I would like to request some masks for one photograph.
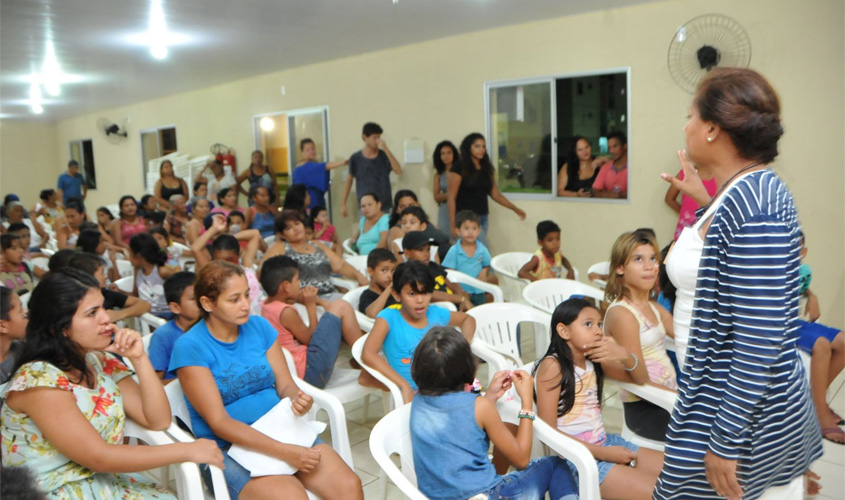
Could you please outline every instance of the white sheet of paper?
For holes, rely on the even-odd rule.
[[[254,423],[251,427],[273,439],[283,443],[309,447],[313,444],[318,434],[325,430],[326,424],[297,416],[293,413],[290,398],[285,398]],[[229,456],[249,471],[252,478],[271,475],[291,475],[297,472],[295,468],[286,462],[233,444],[228,451]]]

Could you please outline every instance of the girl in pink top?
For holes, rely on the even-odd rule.
[[[134,235],[146,232],[146,226],[143,218],[137,215],[138,204],[132,195],[126,195],[120,198],[119,205],[120,209],[119,218],[113,221],[111,227],[111,234],[112,238],[118,246],[129,249],[129,241]]]
[[[244,208],[237,206],[237,196],[238,194],[235,188],[231,188],[227,187],[222,189],[218,193],[218,198],[219,206],[210,211],[214,214],[220,213],[228,218],[229,214],[233,211],[244,213]]]
[[[696,221],[695,211],[699,208],[699,204],[693,199],[682,193],[681,203],[676,200],[681,191],[671,184],[665,196],[665,202],[675,211],[679,213],[679,218],[674,235],[674,240],[677,240],[684,228],[692,226]],[[716,183],[714,178],[703,182],[703,183],[710,197],[714,197],[716,190]],[[682,169],[676,177],[679,181],[684,179],[684,173]]]
[[[321,241],[331,243],[331,247],[336,253],[340,253],[340,244],[335,226],[332,225],[327,210],[324,206],[316,206],[311,210],[310,215],[314,228],[315,234],[315,238]]]

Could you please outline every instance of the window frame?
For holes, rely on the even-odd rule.
[[[147,176],[149,163],[150,158],[145,164],[144,153],[144,135],[147,134],[155,133],[158,152],[156,159],[178,151],[178,133],[177,128],[175,124],[169,124],[160,126],[143,129],[138,131],[138,133],[142,166],[142,178],[144,185],[144,189],[148,189]],[[169,153],[164,153],[163,150],[161,131],[173,129],[174,139],[176,141],[177,149]]]
[[[96,163],[94,157],[93,138],[83,138],[81,139],[70,140],[68,144],[69,148],[69,157],[77,161],[80,167],[80,172],[83,176],[87,190],[97,190],[96,179]],[[85,159],[84,148],[84,143],[90,143],[92,164],[90,165],[93,175],[94,176],[89,176],[87,163]],[[79,159],[75,158],[74,155],[73,148],[74,144],[79,144]],[[93,186],[89,185],[92,181]]]
[[[623,131],[628,139],[627,146],[627,153],[630,164],[631,152],[631,133],[630,121],[632,101],[631,92],[631,66],[617,67],[532,77],[487,81],[483,83],[484,101],[485,137],[487,144],[488,155],[493,148],[497,148],[499,144],[494,144],[492,135],[490,91],[494,89],[549,83],[550,91],[550,107],[551,133],[553,138],[551,155],[552,165],[558,165],[557,98],[555,86],[558,79],[566,79],[599,76],[624,73],[626,78],[626,123]],[[503,195],[510,200],[527,201],[558,201],[588,203],[630,204],[632,195],[632,177],[628,177],[628,196],[624,199],[564,197],[557,196],[556,191],[558,173],[556,168],[552,168],[552,192],[544,194],[534,193],[507,192],[500,189]],[[494,164],[496,180],[498,178],[498,165]]]

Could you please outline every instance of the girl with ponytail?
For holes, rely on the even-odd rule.
[[[164,319],[169,320],[174,318],[165,298],[163,285],[165,280],[175,273],[175,269],[165,265],[168,259],[166,252],[162,251],[155,238],[148,233],[140,233],[131,238],[129,244],[131,252],[130,261],[136,269],[134,295],[151,304],[151,313]]]

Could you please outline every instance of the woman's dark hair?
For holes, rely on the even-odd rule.
[[[658,283],[660,290],[663,294],[664,298],[671,304],[669,311],[672,311],[676,298],[677,289],[668,276],[665,265],[660,265],[658,269]],[[672,246],[671,243],[661,250],[661,262],[665,262],[667,256]]]
[[[79,200],[74,198],[70,198],[65,204],[64,208],[65,210],[72,209],[76,211],[84,217],[85,215],[85,207],[83,203]]]
[[[267,191],[268,197],[268,201],[272,203],[272,193],[266,186],[260,185],[251,186],[249,191],[248,198],[254,202],[254,198],[260,189]]]
[[[165,164],[170,164],[171,168],[172,174],[175,178],[175,171],[172,162],[169,160],[165,160],[160,163],[160,176],[161,178],[163,168]]]
[[[478,140],[485,140],[483,135],[476,132],[466,136],[461,143],[460,150],[460,160],[459,167],[457,172],[464,178],[472,178],[479,174],[474,165],[471,150],[473,144]],[[480,160],[481,173],[486,176],[492,178],[494,174],[494,170],[488,154],[485,150],[485,156]]]
[[[105,266],[106,262],[101,258],[95,254],[83,252],[77,252],[70,260],[68,264],[70,268],[76,269],[93,276],[99,268]]]
[[[417,195],[411,190],[406,189],[402,189],[397,191],[394,195],[393,200],[393,206],[391,212],[391,216],[389,222],[389,226],[392,227],[396,225],[400,219],[400,215],[398,211],[399,202],[402,198],[409,197],[413,199],[414,201],[419,202]]]
[[[198,181],[200,182],[195,182],[193,186],[193,190],[192,192],[196,193],[197,190],[203,185],[207,185],[207,182],[205,181]]]
[[[156,266],[161,266],[165,264],[167,260],[167,255],[159,246],[157,242],[151,234],[147,233],[140,233],[135,235],[130,239],[129,246],[133,254],[140,256],[147,262]]]
[[[300,211],[293,209],[285,209],[276,218],[274,224],[276,233],[281,234],[286,229],[289,222],[296,221],[304,223],[304,217]]]
[[[86,230],[80,232],[77,241],[76,248],[87,253],[96,253],[96,250],[101,241],[101,233],[97,230]]]
[[[218,203],[222,206],[223,206],[223,200],[227,195],[229,192],[233,190],[233,188],[229,187],[225,187],[220,190],[217,194]]]
[[[202,267],[198,273],[194,287],[196,301],[201,315],[204,319],[208,317],[208,311],[205,310],[201,302],[201,297],[206,297],[213,302],[217,301],[228,280],[234,276],[244,276],[244,271],[238,266],[227,261],[214,260]]]
[[[456,146],[451,141],[445,140],[436,145],[433,155],[433,164],[436,171],[439,175],[443,175],[449,172],[445,172],[446,167],[441,158],[441,152],[443,148],[451,148],[453,155],[453,166],[459,163],[460,154]]]
[[[573,408],[576,393],[582,389],[576,381],[572,352],[568,342],[557,333],[557,325],[561,324],[568,326],[574,322],[585,308],[596,308],[591,304],[582,298],[571,298],[557,305],[552,316],[551,327],[551,343],[545,355],[535,363],[532,375],[536,377],[541,362],[548,357],[556,358],[560,366],[560,379],[554,387],[560,387],[561,391],[557,411],[558,417],[565,415]],[[597,398],[600,405],[602,401],[603,379],[603,371],[600,363],[592,363],[596,375],[597,391]]]
[[[154,200],[155,196],[151,194],[146,194],[141,198],[140,203],[142,208],[146,211],[146,206],[148,202],[152,199]]]
[[[138,203],[136,199],[131,195],[125,195],[120,198],[118,205],[119,211],[119,215],[122,219],[124,216],[122,209],[123,205],[126,200],[131,200],[135,203],[137,208]]]
[[[375,202],[377,203],[381,202],[381,201],[377,194],[373,192],[369,192],[364,194],[359,198],[359,201],[365,197],[368,196],[372,197]]]
[[[169,242],[170,240],[170,236],[163,226],[159,225],[158,225],[151,227],[148,231],[149,235],[158,234],[165,238],[165,240]]]
[[[53,189],[44,189],[40,191],[39,197],[42,201],[46,201],[55,194],[55,190]]]
[[[414,292],[422,294],[429,294],[433,292],[435,287],[435,281],[431,271],[427,265],[417,261],[408,261],[397,266],[394,272],[393,281],[393,288],[397,294],[400,294],[405,285],[409,285]]]
[[[578,142],[582,140],[587,141],[589,146],[590,142],[585,136],[577,135],[572,138],[568,152],[566,162],[568,179],[566,189],[568,189],[573,186],[575,182],[577,182],[579,178],[580,160],[577,154],[577,150]],[[591,159],[595,159],[595,155],[591,154]]]
[[[742,157],[764,163],[771,163],[778,155],[778,141],[783,134],[783,130],[780,120],[780,110],[779,99],[775,91],[766,79],[754,70],[741,68],[714,68],[700,82],[693,102],[702,120],[715,123],[726,133]]]
[[[90,370],[81,347],[64,334],[71,326],[72,320],[84,296],[92,289],[99,290],[99,284],[93,276],[72,268],[65,268],[47,274],[33,290],[28,303],[30,317],[27,328],[26,340],[17,360],[14,372],[25,363],[36,361],[43,361],[53,365],[68,374],[77,371],[81,374],[79,380],[70,380],[74,383],[95,386],[95,374]]]
[[[10,313],[12,305],[11,302],[11,295],[14,293],[11,289],[4,286],[0,286],[0,320],[10,320]]]
[[[48,265],[49,272],[57,271],[66,268],[70,260],[77,252],[75,249],[61,249],[49,258]]]
[[[283,209],[286,210],[290,209],[299,211],[304,214],[306,209],[305,205],[307,193],[306,185],[299,183],[289,185],[283,203]]]
[[[473,384],[476,370],[476,363],[468,342],[455,328],[446,326],[438,326],[430,329],[417,346],[414,353],[411,370],[411,377],[417,385],[420,394],[428,396],[436,396],[452,392],[458,392],[463,390],[466,384]]]
[[[95,211],[98,213],[102,213],[108,216],[109,220],[112,221],[116,218],[114,216],[111,212],[107,207],[103,206],[101,206]]]
[[[415,216],[419,220],[421,224],[429,222],[428,217],[424,210],[418,206],[409,206],[404,209],[401,213],[399,217],[400,219],[406,215],[411,215]]]

